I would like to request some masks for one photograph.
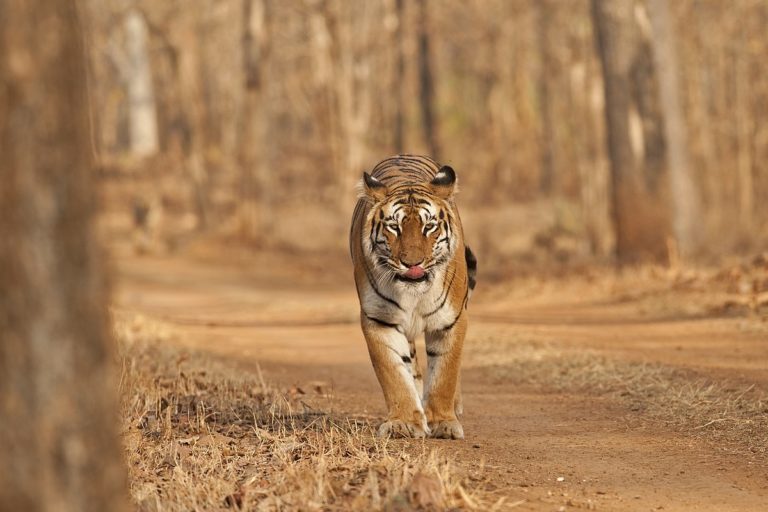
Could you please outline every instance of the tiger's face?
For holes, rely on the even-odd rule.
[[[395,280],[410,284],[429,281],[438,269],[450,259],[456,244],[453,213],[448,201],[452,194],[455,181],[455,172],[449,167],[443,167],[428,186],[396,188],[391,192],[380,182],[366,174],[364,178],[366,192],[377,201],[371,211],[368,224],[370,232],[366,233],[370,252],[377,267]]]

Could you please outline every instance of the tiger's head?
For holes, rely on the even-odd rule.
[[[364,244],[376,267],[397,281],[410,284],[429,281],[440,268],[450,259],[456,248],[456,220],[452,202],[456,181],[456,174],[450,166],[443,166],[430,182],[416,184],[410,183],[387,185],[367,173],[363,174],[362,191],[372,204],[367,224],[364,228]]]

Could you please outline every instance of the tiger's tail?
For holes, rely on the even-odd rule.
[[[468,284],[470,291],[474,289],[476,285],[477,265],[477,259],[471,250],[467,245],[465,248],[465,258],[467,266]]]

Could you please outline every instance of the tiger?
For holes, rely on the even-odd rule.
[[[460,385],[460,362],[468,320],[465,311],[476,282],[477,260],[469,247],[465,246],[462,226],[454,197],[457,191],[457,175],[449,165],[440,165],[429,157],[413,155],[397,155],[381,161],[369,172],[363,172],[350,230],[350,250],[354,268],[354,278],[360,305],[360,320],[373,368],[383,392],[388,412],[387,419],[378,428],[378,436],[385,437],[464,439],[464,431],[459,419],[463,412]],[[424,334],[427,356],[426,379],[423,380],[415,346],[416,338]]]

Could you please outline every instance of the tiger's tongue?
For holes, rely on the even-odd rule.
[[[424,269],[420,266],[412,266],[404,274],[406,278],[413,279],[418,279],[422,277],[425,273]]]

